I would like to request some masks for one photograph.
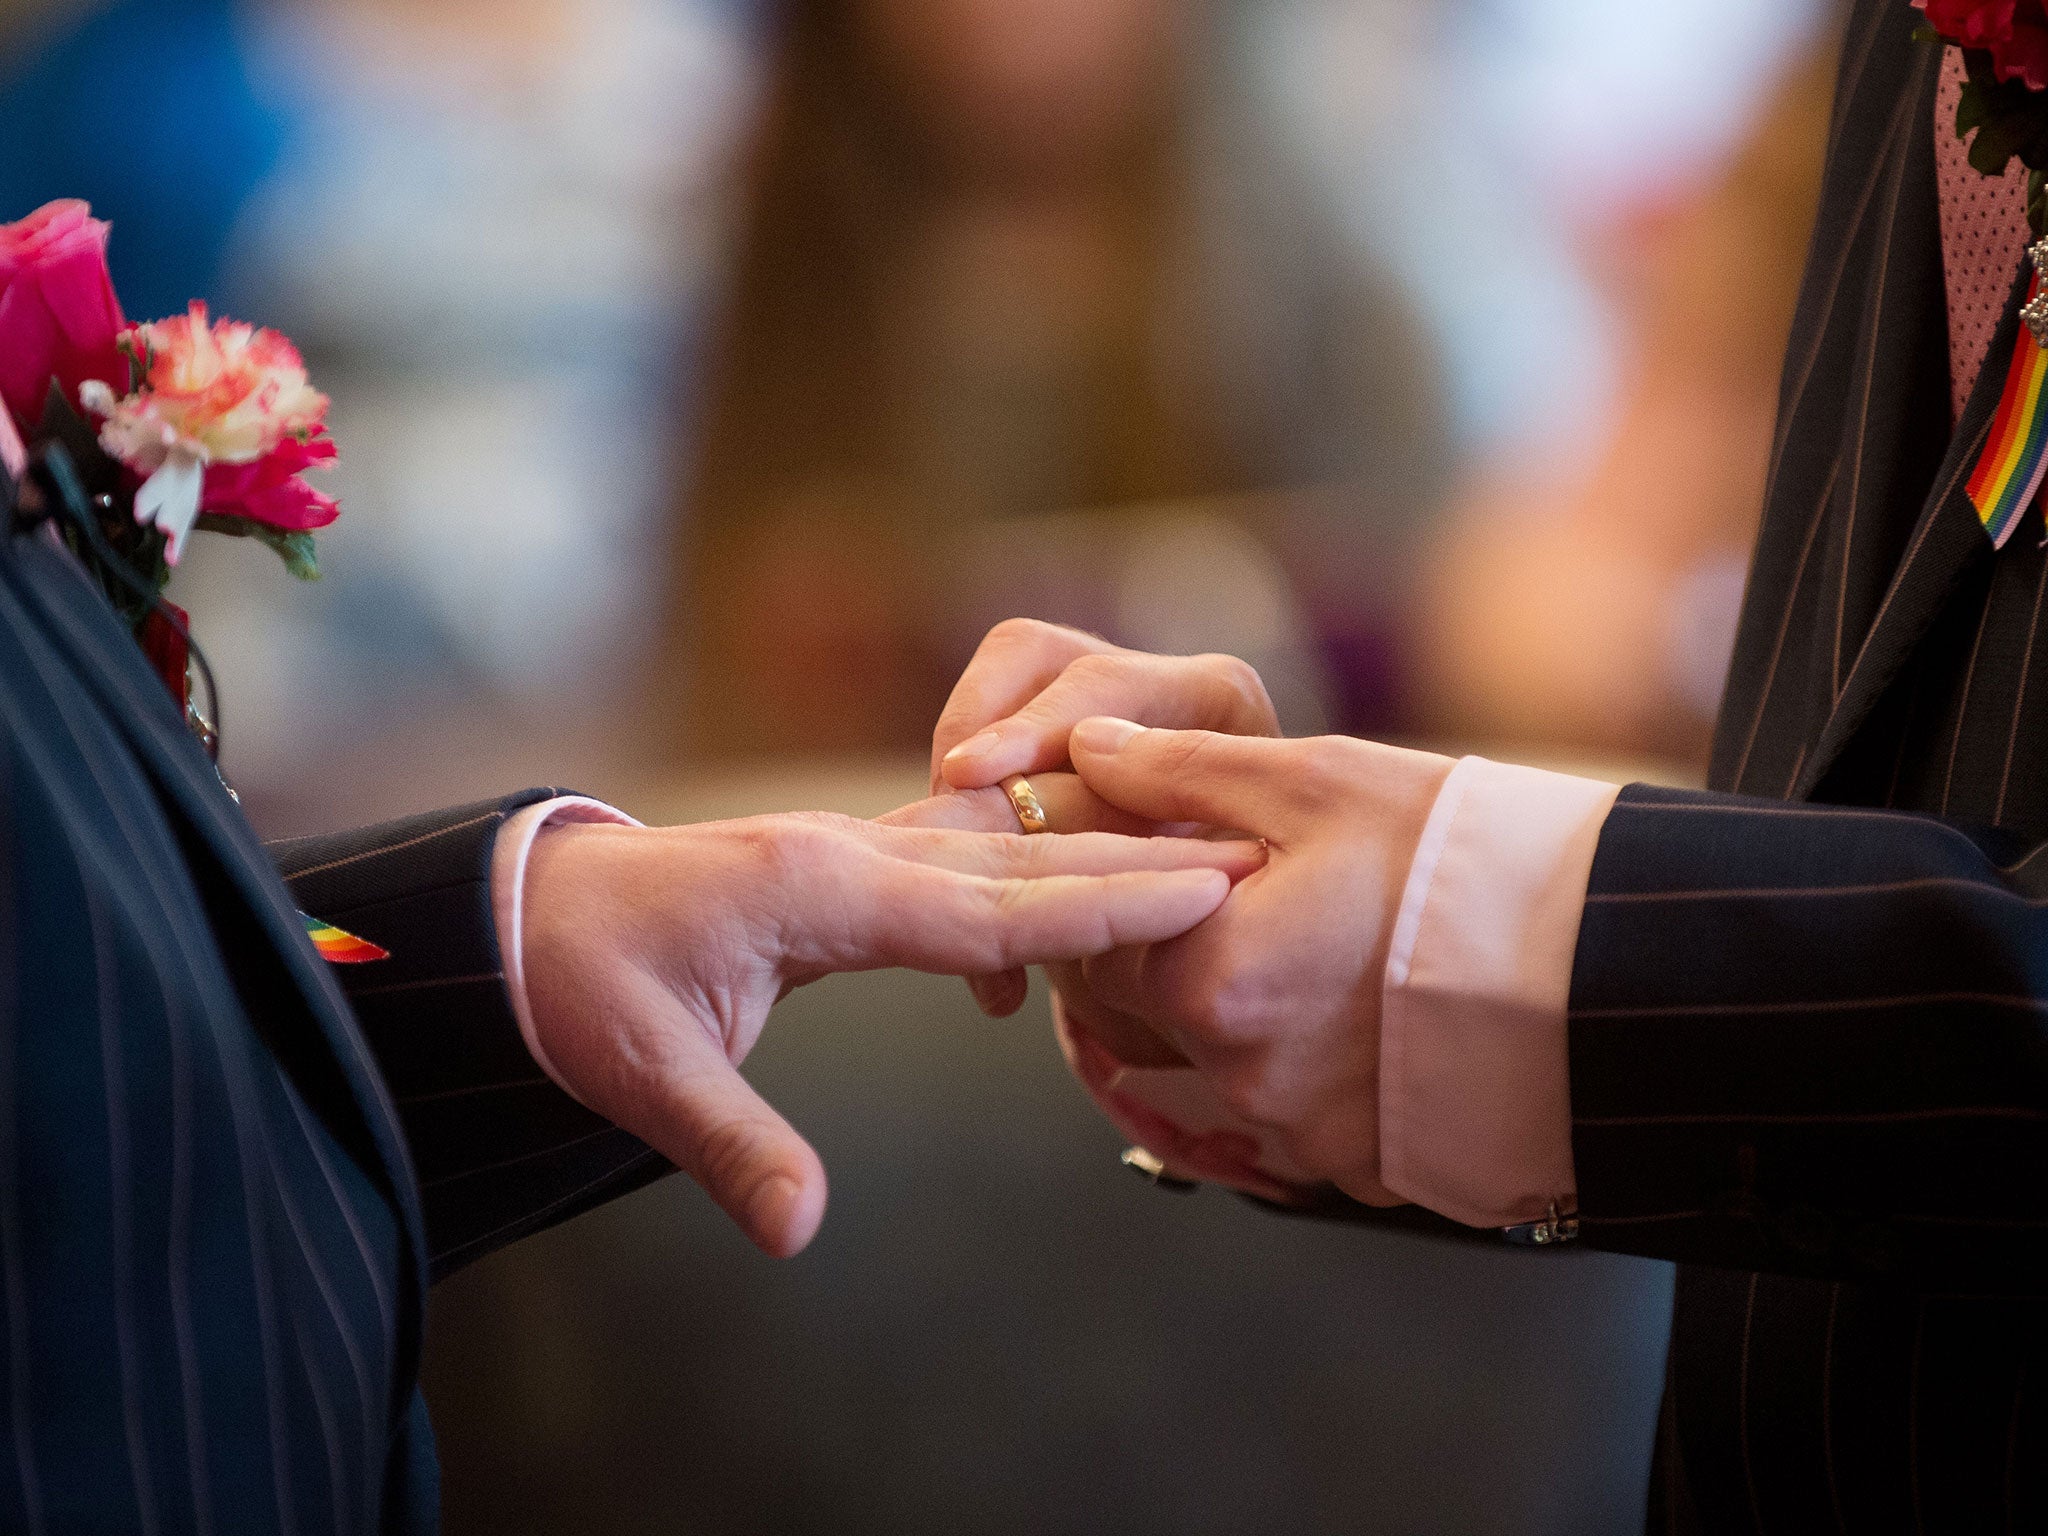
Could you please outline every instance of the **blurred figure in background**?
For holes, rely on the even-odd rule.
[[[180,578],[236,709],[233,770],[267,825],[289,831],[382,813],[383,759],[421,763],[418,795],[447,797],[563,761],[599,787],[697,758],[829,748],[914,756],[947,682],[990,621],[1025,611],[1162,651],[1233,650],[1261,668],[1288,724],[1683,756],[1695,750],[1729,623],[1789,276],[1806,213],[1820,84],[1802,74],[1741,159],[1742,128],[1811,39],[1819,3],[1639,8],[1598,0],[1114,3],[686,0],[173,0],[46,4],[0,59],[1,190],[24,209],[57,192],[87,195],[116,218],[116,270],[139,306],[173,311],[189,293],[289,329],[335,391],[348,519],[318,590],[288,596],[250,550],[226,550]],[[120,105],[141,64],[171,60],[160,132],[138,153]]]
[[[1416,595],[1414,655],[1420,719],[1434,736],[1703,762],[1733,639],[1773,427],[1777,382],[1819,181],[1832,77],[1824,47],[1786,78],[1729,163],[1587,218],[1580,244],[1617,317],[1620,387],[1612,424],[1590,453],[1484,462],[1446,518]]]
[[[1288,595],[1268,553],[1191,500],[1354,477],[1407,520],[1439,492],[1446,445],[1424,338],[1387,280],[1346,256],[1306,181],[1288,166],[1233,75],[1235,7],[1156,0],[799,0],[783,11],[769,110],[754,161],[749,216],[717,356],[708,429],[678,524],[682,588],[670,696],[694,675],[689,748],[715,754],[781,751],[822,739],[850,749],[915,749],[976,636],[1004,612],[1032,610],[1124,632],[1150,602],[1123,575],[1132,545],[1197,584],[1176,594],[1209,625],[1203,649],[1239,636],[1263,654],[1309,645]],[[1111,514],[1005,525],[1005,520],[1100,507]]]
[[[719,178],[747,124],[747,15],[721,0],[293,0],[248,8],[245,31],[260,74],[295,115],[287,152],[242,215],[233,288],[299,338],[332,384],[337,432],[349,446],[336,486],[355,514],[317,606],[224,567],[203,600],[224,648],[278,660],[229,684],[258,696],[243,713],[282,722],[304,712],[289,695],[307,676],[339,672],[317,715],[373,720],[464,774],[536,742],[579,743],[583,768],[610,755],[630,676],[618,663],[649,630],[659,589],[645,551],[657,544],[692,395],[688,355],[711,285]],[[242,743],[244,770],[274,782],[302,746],[286,730],[264,764]],[[372,732],[361,748],[380,759],[395,752]]]
[[[56,195],[86,196],[113,218],[116,277],[141,316],[177,312],[190,295],[291,331],[333,390],[347,451],[330,484],[353,514],[330,543],[324,584],[293,592],[237,549],[181,572],[181,592],[219,669],[236,720],[229,760],[259,819],[278,831],[328,825],[529,772],[539,753],[565,753],[588,777],[617,756],[608,730],[631,678],[617,663],[650,633],[659,573],[644,551],[660,542],[693,376],[687,359],[715,260],[716,192],[746,128],[752,13],[738,0],[123,0],[115,5],[55,4],[12,33],[0,58],[0,193],[24,210]],[[136,134],[136,80],[149,80],[149,134]],[[420,765],[402,786],[376,769],[395,756]]]

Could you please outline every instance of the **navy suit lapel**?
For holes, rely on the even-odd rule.
[[[216,862],[260,940],[274,954],[322,1034],[354,1123],[329,1125],[329,1129],[401,1211],[412,1273],[423,1277],[424,1233],[409,1157],[396,1128],[396,1115],[359,1038],[347,1000],[309,943],[294,909],[288,903],[274,868],[163,688],[81,569],[55,549],[34,548],[21,551],[33,571],[23,590],[44,617],[46,633],[124,736],[171,808]],[[314,1092],[307,1097],[316,1104],[333,1102],[333,1094]]]
[[[1862,0],[1848,28],[1824,186],[1787,354],[1762,521],[1715,744],[1711,781],[1717,788],[1780,796],[1789,793],[1841,698],[1843,683],[1872,627],[1950,437],[1946,383],[1935,377],[1946,355],[1933,121],[1940,57],[1912,41],[1913,13],[1895,0]]]
[[[1996,557],[1965,487],[1989,435],[2020,326],[2018,312],[2032,270],[2023,262],[2001,322],[1900,561],[1794,785],[1792,798],[1810,798],[1949,600],[1963,574],[1975,563]]]

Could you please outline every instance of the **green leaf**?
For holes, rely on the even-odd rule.
[[[320,580],[314,537],[310,531],[288,531],[241,516],[203,513],[197,523],[198,529],[228,536],[253,538],[275,551],[284,562],[291,575],[303,581]]]
[[[302,581],[318,581],[321,575],[317,563],[314,537],[309,531],[286,531],[258,524],[257,538],[279,554],[291,576]]]

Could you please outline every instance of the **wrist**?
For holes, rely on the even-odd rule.
[[[492,896],[504,982],[510,1005],[529,1054],[557,1084],[572,1093],[544,1043],[545,1028],[559,1015],[564,965],[606,925],[592,915],[601,899],[600,882],[593,877],[583,842],[591,833],[637,831],[639,823],[614,808],[586,797],[565,796],[524,808],[509,819],[499,833],[493,855]]]
[[[535,841],[526,868],[524,883],[524,982],[533,1029],[528,1043],[538,1061],[554,1075],[561,1052],[548,1047],[588,1004],[586,981],[600,954],[615,952],[628,930],[611,897],[616,884],[605,872],[615,860],[617,838],[633,836],[636,829],[570,823],[549,826]]]

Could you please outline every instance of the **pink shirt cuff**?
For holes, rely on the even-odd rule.
[[[1562,1212],[1576,1209],[1567,1054],[1567,1008],[1574,953],[1599,832],[1620,788],[1615,785],[1470,757],[1460,760],[1443,786],[1417,849],[1393,933],[1383,995],[1380,1096],[1382,1181],[1393,1194],[1473,1226],[1503,1226],[1543,1219],[1553,1201]]]
[[[635,819],[600,801],[578,796],[562,796],[522,808],[509,817],[498,833],[492,858],[492,900],[506,989],[525,1044],[537,1064],[559,1085],[573,1094],[549,1060],[538,1038],[527,994],[523,964],[523,918],[526,872],[533,844],[548,828],[570,821],[640,826]]]

